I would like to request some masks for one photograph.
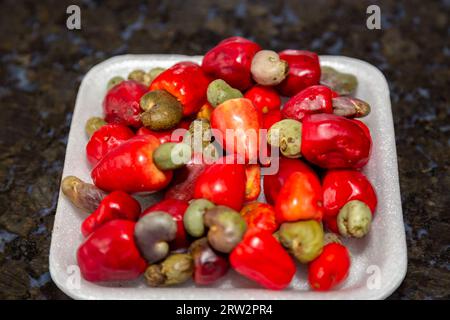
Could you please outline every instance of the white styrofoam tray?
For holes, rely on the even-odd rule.
[[[77,209],[60,192],[54,224],[50,253],[50,271],[53,280],[60,289],[73,298],[84,299],[293,299],[381,299],[390,295],[401,283],[406,273],[407,263],[407,255],[399,186],[395,140],[388,85],[384,76],[377,68],[361,60],[339,56],[320,56],[321,64],[333,67],[340,71],[351,73],[357,76],[359,83],[356,96],[369,102],[373,111],[363,120],[370,128],[373,140],[373,147],[371,159],[363,171],[375,187],[378,197],[378,205],[371,231],[364,239],[359,240],[353,239],[344,241],[351,252],[352,262],[349,276],[343,285],[330,292],[314,292],[308,288],[306,266],[299,266],[297,274],[288,288],[282,291],[273,291],[262,288],[231,270],[226,278],[209,287],[197,287],[191,282],[180,286],[164,288],[147,288],[142,278],[132,282],[97,284],[88,282],[80,278],[76,262],[76,250],[83,240],[80,230],[80,226],[86,214]],[[90,169],[85,157],[85,147],[87,139],[84,129],[85,122],[89,117],[102,115],[102,101],[105,94],[107,80],[116,75],[126,76],[131,70],[141,68],[146,70],[156,66],[169,67],[179,61],[188,60],[201,63],[201,56],[163,55],[124,55],[109,59],[92,68],[83,79],[78,93],[69,136],[63,173],[63,177],[70,175],[75,175],[86,181],[90,181]]]

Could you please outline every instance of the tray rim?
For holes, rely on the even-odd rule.
[[[389,122],[384,126],[391,126],[393,135],[394,152],[389,156],[393,166],[390,172],[393,176],[395,189],[392,195],[394,202],[398,203],[399,215],[403,222],[403,215],[400,194],[400,188],[398,174],[398,168],[394,129],[388,83],[382,72],[373,65],[365,61],[351,57],[330,55],[322,55],[318,57],[326,64],[334,62],[347,62],[360,65],[372,73],[374,78],[378,78],[377,83],[383,87],[383,92],[387,94],[386,100],[389,104],[386,109],[389,113]],[[109,58],[97,64],[90,69],[83,78],[78,90],[69,133],[65,156],[64,166],[61,180],[66,170],[66,162],[72,131],[72,126],[80,109],[76,107],[80,104],[80,96],[89,79],[97,72],[111,65],[128,60],[139,60],[148,61],[148,59],[171,61],[189,60],[199,62],[203,56],[197,55],[193,56],[178,54],[124,54]],[[53,233],[58,222],[62,219],[59,213],[62,195],[60,191],[58,201],[50,246],[49,263],[49,270],[52,279],[59,289],[69,296],[75,299],[116,299],[120,298],[131,299],[145,299],[145,297],[132,297],[126,294],[124,295],[116,291],[129,290],[144,290],[140,288],[103,287],[111,292],[101,297],[94,296],[82,290],[72,290],[63,283],[58,276],[57,264],[55,256],[55,249]],[[389,296],[399,287],[406,275],[407,269],[407,249],[404,225],[398,242],[402,247],[402,257],[398,257],[398,267],[396,276],[388,284],[383,286],[384,291],[374,290],[372,295],[365,295],[363,299],[383,299]],[[309,291],[300,291],[297,298],[292,298],[291,291],[278,291],[274,294],[273,291],[262,289],[253,289],[243,288],[238,290],[243,291],[254,299],[275,299],[272,295],[277,295],[276,299],[290,299],[297,300],[318,298],[315,296],[304,296]],[[243,299],[234,295],[235,289],[222,289],[221,297],[211,298],[206,291],[217,288],[196,287],[196,298],[183,297],[186,299]],[[320,294],[325,299],[345,299],[341,296],[336,298],[335,294],[340,292],[340,289]],[[177,288],[153,288],[162,292],[161,297],[155,299],[167,299],[167,290],[177,290]],[[348,299],[355,299],[353,296]]]

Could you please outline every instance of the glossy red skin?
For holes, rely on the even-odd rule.
[[[77,259],[81,274],[85,280],[92,282],[124,280],[132,280],[138,277],[145,271],[147,264],[141,255],[134,241],[134,232],[135,222],[126,220],[112,220],[103,225],[90,235],[78,249],[77,254]]]
[[[282,120],[282,115],[281,110],[275,109],[273,110],[271,110],[263,115],[262,128],[268,130],[269,130],[272,125]]]
[[[321,72],[318,55],[313,52],[301,50],[285,50],[279,53],[280,59],[287,61],[289,66],[289,71],[287,76],[277,87],[277,89],[281,95],[288,96],[292,96],[310,86],[319,84]]]
[[[177,98],[183,107],[183,115],[187,116],[198,112],[206,100],[206,91],[211,79],[205,75],[201,67],[197,63],[185,61],[186,62],[179,62],[163,72],[154,79],[150,86],[150,90],[165,90]]]
[[[248,228],[258,228],[273,233],[278,229],[279,225],[276,220],[276,216],[274,208],[270,205],[266,203],[256,202],[251,203],[247,204],[242,208],[240,212],[242,216],[246,222]]]
[[[360,127],[364,133],[367,138],[368,140],[369,138],[371,142],[371,137],[369,128],[361,121],[356,119],[347,119],[351,121]]]
[[[282,111],[283,117],[300,121],[308,114],[323,113],[333,113],[332,99],[333,95],[332,91],[328,87],[321,85],[315,85],[304,89],[288,100],[285,104]]]
[[[132,130],[126,126],[117,124],[108,124],[103,126],[96,131],[94,133],[89,140],[88,144],[86,146],[86,152],[87,158],[90,164],[94,166],[111,150],[115,148],[120,145],[134,136],[134,134]]]
[[[271,87],[256,85],[251,88],[245,93],[244,97],[250,100],[253,104],[262,114],[266,114],[268,112],[272,110],[276,110],[280,109],[281,101],[280,97],[275,89]]]
[[[106,191],[111,191],[120,190],[129,193],[148,193],[160,190],[168,185],[172,177],[172,171],[160,171],[153,162],[153,152],[160,144],[158,139],[150,135],[144,136],[137,136],[125,142],[105,155],[90,173],[96,187]]]
[[[176,129],[169,130],[159,131],[154,131],[144,127],[139,128],[137,132],[136,131],[136,136],[147,135],[152,135],[157,138],[160,142],[162,144],[168,142],[180,142],[183,140],[183,136],[179,134],[178,138],[171,137],[174,131],[174,130],[179,129],[184,129],[188,130],[191,121],[183,120],[179,124]]]
[[[262,121],[261,113],[255,108],[250,100],[242,98],[228,100],[216,107],[211,115],[211,128],[220,131],[222,138],[216,136],[219,142],[229,153],[237,154],[247,162],[257,159],[259,152],[259,130],[261,129]],[[234,141],[226,139],[226,129],[234,130]],[[248,132],[253,132],[253,136],[248,134],[247,130],[252,130]]]
[[[283,157],[279,157],[279,169],[276,174],[272,175],[264,175],[263,186],[265,197],[268,204],[274,205],[280,191],[282,187],[286,182],[286,181],[292,173],[297,172],[307,171],[311,170],[305,163],[300,160],[296,159],[291,159]]]
[[[156,211],[163,211],[170,214],[177,223],[177,228],[176,237],[173,243],[171,243],[171,248],[174,250],[182,248],[185,248],[189,246],[189,242],[187,241],[187,237],[183,222],[183,218],[186,210],[189,205],[187,201],[185,201],[174,199],[166,199],[146,209],[141,215],[141,217]]]
[[[126,193],[121,191],[114,191],[106,196],[101,202],[98,208],[83,221],[81,228],[82,234],[86,237],[101,226],[108,222],[116,219],[120,219],[133,221],[137,221],[141,212],[141,207],[138,201]]]
[[[267,133],[271,126],[277,122],[281,121],[282,117],[281,110],[277,109],[273,109],[268,112],[263,114],[262,119],[262,129],[264,129],[267,131],[265,133],[261,132],[260,139],[260,149],[262,154],[267,153],[266,159],[260,156],[259,160],[262,166],[269,166],[271,161],[270,159],[271,151],[271,147],[267,143]]]
[[[275,207],[276,217],[279,223],[313,219],[320,221],[323,216],[322,193],[320,180],[312,169],[306,167],[305,170],[293,172],[282,187],[276,199]]]
[[[334,227],[335,223],[331,220],[335,220],[341,208],[348,202],[354,200],[358,200],[366,204],[374,216],[377,204],[377,197],[374,189],[370,182],[361,172],[354,170],[330,170],[325,174],[322,187],[323,191],[324,209],[324,213],[327,217],[327,221],[333,231],[338,230]]]
[[[208,285],[213,283],[224,276],[229,270],[229,266],[228,259],[219,254],[215,252],[208,246],[208,248],[201,251],[201,254],[197,256],[194,256],[194,271],[193,278],[195,283],[199,285]]]
[[[105,115],[105,121],[109,123],[115,123],[130,126],[137,128],[142,126],[140,118],[141,109],[140,106],[140,99],[148,90],[146,86],[137,82],[130,80],[126,80],[115,86],[108,91],[103,101],[103,108]]]
[[[237,211],[241,209],[244,201],[245,193],[245,185],[246,179],[245,170],[245,166],[241,164],[215,163],[207,166],[197,179],[194,191],[194,198],[204,198],[209,200],[217,205],[222,205],[227,206]]]
[[[266,288],[276,290],[280,290],[286,288],[290,283],[296,272],[296,267],[293,260],[276,239],[269,232],[255,228],[248,230],[243,239],[232,251],[229,258],[231,266],[240,274],[256,282]]]
[[[308,269],[308,280],[311,288],[317,291],[327,291],[340,284],[347,278],[351,262],[349,253],[346,247],[338,243],[329,243],[323,247],[323,250],[319,257],[318,257],[309,264]]]
[[[206,53],[202,62],[202,69],[214,79],[222,79],[231,86],[242,91],[243,91],[250,87],[253,83],[251,75],[251,62],[254,56],[262,48],[257,44],[244,38],[235,36],[228,38],[222,41],[215,47]]]
[[[303,119],[301,151],[302,155],[310,162],[324,168],[330,169],[343,168],[360,168],[367,164],[370,156],[372,142],[368,128],[361,122],[357,120],[352,120],[331,114],[315,114],[311,115],[306,115]]]

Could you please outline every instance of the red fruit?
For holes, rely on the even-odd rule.
[[[308,265],[308,281],[312,289],[319,291],[325,291],[329,290],[343,282],[347,278],[350,266],[350,256],[346,247],[338,243],[329,243],[323,247],[323,250],[319,257],[318,257]]]
[[[145,270],[147,266],[146,261],[142,258],[134,240],[134,232],[135,222],[124,220],[113,220],[103,225],[90,235],[79,248],[77,252],[77,261],[83,278],[90,282],[125,280],[132,280],[140,276]]]
[[[310,220],[310,219],[321,220],[323,215],[322,196],[320,181],[314,171],[305,166],[304,170],[293,172],[282,187],[276,199],[275,209],[277,221],[280,223],[287,221]]]
[[[206,53],[202,62],[202,67],[205,72],[215,79],[222,79],[234,88],[244,91],[254,83],[251,76],[251,62],[254,56],[261,48],[259,45],[249,40],[239,37],[231,37],[222,41],[215,47]]]
[[[121,191],[114,191],[106,196],[101,202],[96,210],[87,217],[83,222],[81,228],[82,234],[86,237],[107,222],[118,219],[134,221],[138,219],[141,212],[141,207],[138,201],[126,193]]]
[[[272,110],[276,110],[280,109],[281,104],[281,100],[276,90],[271,87],[268,87],[259,85],[255,85],[245,93],[244,97],[250,100],[253,104],[262,114],[266,114],[268,112]]]
[[[313,114],[311,115],[306,115],[303,119],[301,150],[302,155],[310,162],[324,168],[334,169],[335,168],[361,168],[368,162],[370,155],[372,142],[368,128],[361,121],[349,119],[331,114]]]
[[[198,112],[206,100],[206,91],[209,84],[210,80],[204,73],[201,67],[197,63],[185,61],[174,65],[157,76],[150,85],[150,90],[165,90],[177,98],[183,107],[183,115],[187,116]]]
[[[178,129],[183,129],[188,130],[190,123],[190,121],[184,120],[182,120],[179,124],[176,129],[160,131],[154,131],[149,129],[145,127],[141,127],[136,133],[137,136],[146,135],[151,135],[155,137],[159,140],[161,144],[168,142],[181,142],[183,139],[183,134],[185,133],[179,134],[178,133],[176,139],[173,135],[174,131]]]
[[[337,216],[329,216],[325,214],[324,214],[323,218],[323,222],[326,228],[330,231],[334,233],[339,234],[339,229],[337,223]]]
[[[216,138],[228,152],[238,155],[247,162],[257,159],[259,151],[259,132],[262,122],[261,115],[253,105],[249,99],[242,98],[228,100],[216,107],[211,116],[211,128],[219,132],[213,132]],[[231,136],[229,135],[232,139],[227,139],[227,129],[230,130]],[[220,132],[220,136],[216,135]]]
[[[270,205],[266,203],[256,202],[251,202],[243,207],[240,212],[247,224],[247,228],[258,228],[273,233],[278,229],[279,225],[276,220],[275,212],[274,208]]]
[[[290,283],[296,272],[296,267],[292,259],[287,252],[275,238],[269,232],[256,228],[252,228],[246,232],[243,239],[233,250],[230,255],[230,264],[240,274],[258,283],[267,289],[280,290],[286,288]]]
[[[202,238],[193,243],[193,244],[190,248],[190,252],[192,257],[194,261],[194,271],[193,278],[195,283],[199,285],[208,285],[213,283],[224,276],[227,272],[229,268],[229,265],[227,257],[221,254],[216,252],[210,247],[206,238]]]
[[[280,110],[278,109],[273,109],[275,110],[271,110],[263,115],[262,128],[268,130],[269,130],[272,125],[282,120],[282,115]]]
[[[185,248],[189,246],[189,242],[187,240],[186,232],[184,228],[183,220],[184,214],[186,210],[189,205],[187,201],[185,201],[174,199],[165,199],[158,203],[147,208],[141,215],[141,217],[156,211],[163,211],[171,215],[177,224],[177,231],[175,240],[174,240],[172,249]]]
[[[172,171],[160,171],[153,162],[153,152],[160,144],[157,138],[147,134],[147,136],[137,136],[125,142],[105,155],[101,161],[95,166],[91,173],[94,184],[99,188],[108,191],[120,190],[129,193],[147,192],[152,192],[160,190],[168,185],[172,177]]]
[[[301,91],[291,98],[284,106],[282,113],[284,118],[288,118],[300,121],[308,114],[323,113],[333,113],[332,95],[333,95],[332,91],[328,87],[320,85],[314,85],[316,86],[311,86]]]
[[[185,166],[181,168],[176,170],[174,174],[174,178],[171,184],[167,190],[165,194],[165,199],[169,198],[181,200],[185,201],[189,201],[194,198],[194,191],[196,182],[198,178],[204,170],[206,168],[206,164],[202,161],[198,163],[194,162],[194,156]]]
[[[321,73],[319,59],[316,53],[300,50],[285,50],[279,53],[280,59],[287,61],[289,66],[289,71],[287,77],[276,87],[283,96],[292,96],[304,89],[310,86],[319,84]]]
[[[207,166],[198,178],[195,185],[194,198],[204,198],[209,200],[217,205],[222,205],[227,206],[237,211],[241,209],[244,201],[245,193],[245,184],[246,178],[244,165],[233,163],[227,164],[223,158],[219,159],[221,163],[217,163]]]
[[[115,148],[120,145],[134,136],[133,131],[129,128],[123,125],[117,124],[107,124],[98,129],[91,137],[86,147],[86,152],[87,158],[90,164],[94,166],[111,150]]]
[[[330,170],[324,175],[323,184],[324,214],[331,218],[337,216],[341,208],[348,202],[354,200],[358,200],[365,203],[370,209],[373,215],[375,211],[377,203],[377,199],[375,191],[368,179],[360,172],[355,170]]]
[[[286,182],[292,173],[296,172],[309,171],[309,167],[303,162],[301,160],[285,158],[286,157],[279,157],[279,168],[276,174],[272,175],[265,175],[263,183],[264,189],[265,198],[268,203],[274,205],[280,191],[282,187]]]
[[[158,139],[159,140],[161,144],[168,142],[172,142],[171,141],[172,130],[156,131],[151,130],[145,127],[140,127],[136,133],[136,136],[140,136],[151,135]]]
[[[103,101],[103,107],[105,115],[105,121],[109,123],[114,123],[121,124],[138,128],[142,125],[140,118],[141,109],[140,106],[140,98],[148,91],[147,87],[142,84],[131,80],[127,80],[120,83],[109,90]]]

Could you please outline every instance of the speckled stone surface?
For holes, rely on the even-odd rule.
[[[77,90],[83,76],[92,66],[112,56],[127,53],[165,53],[202,54],[223,38],[234,35],[241,35],[257,41],[264,47],[279,50],[286,48],[302,48],[316,51],[320,54],[346,55],[365,60],[380,68],[389,80],[394,118],[403,206],[408,248],[408,273],[403,283],[391,297],[395,299],[441,299],[450,297],[449,246],[450,241],[448,208],[450,204],[449,148],[450,144],[450,92],[449,1],[381,1],[382,30],[367,30],[366,25],[366,9],[370,1],[214,1],[108,1],[106,5],[96,1],[56,1],[0,1],[0,250],[0,298],[19,299],[62,299],[67,298],[51,281],[48,271],[48,253],[55,209],[69,127]],[[81,30],[69,31],[66,27],[66,7],[75,2],[81,7]]]

